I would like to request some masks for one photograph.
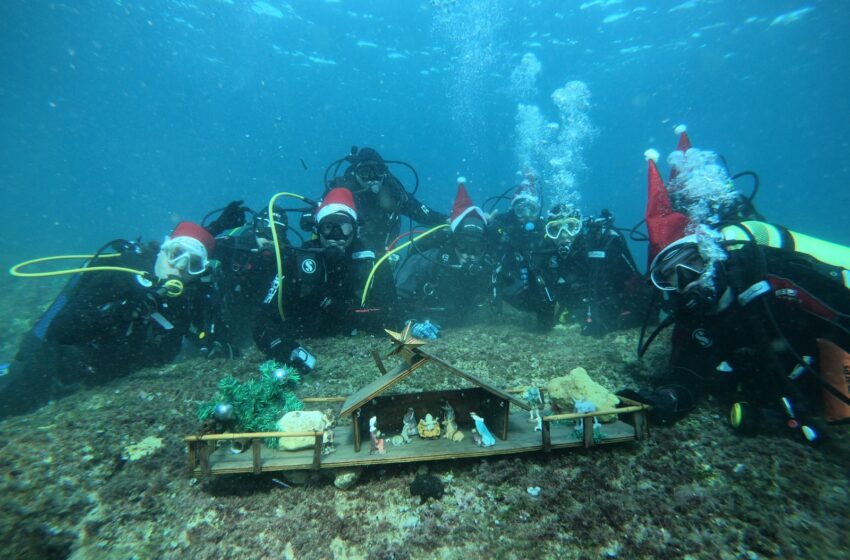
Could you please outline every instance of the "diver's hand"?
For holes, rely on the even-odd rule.
[[[682,417],[694,407],[694,397],[688,389],[679,385],[666,385],[653,389],[641,389],[636,391],[628,389],[619,391],[615,394],[652,406],[649,416],[651,420],[663,425],[673,424]]]
[[[103,318],[110,321],[115,321],[123,323],[129,323],[139,319],[146,319],[156,312],[159,306],[158,300],[156,295],[150,288],[133,293],[122,299],[101,305],[98,309]]]
[[[438,338],[440,330],[440,326],[436,324],[432,323],[428,320],[422,322],[408,321],[408,323],[412,323],[411,332],[415,338],[427,340],[434,340]]]
[[[202,347],[199,350],[200,354],[207,359],[213,359],[217,358],[226,359],[235,359],[240,357],[241,353],[238,347],[227,342],[213,341],[210,345]]]
[[[244,200],[236,200],[231,202],[226,206],[217,219],[205,228],[214,236],[219,234],[226,230],[236,228],[245,224],[245,215],[242,205]]]

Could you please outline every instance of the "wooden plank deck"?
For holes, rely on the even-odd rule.
[[[486,448],[474,445],[469,430],[464,430],[465,439],[461,442],[454,442],[443,439],[425,441],[414,437],[411,443],[396,447],[387,440],[385,455],[371,455],[366,444],[359,453],[354,451],[353,433],[343,427],[336,430],[336,452],[321,457],[319,468],[338,468],[400,463],[483,457],[542,451],[544,447],[541,432],[534,431],[534,423],[528,421],[528,414],[521,411],[510,414],[508,440],[497,439],[494,446]],[[313,448],[297,451],[280,451],[261,445],[260,450],[260,467],[262,472],[309,469],[313,468],[315,456]],[[219,449],[209,455],[210,472],[214,474],[255,473],[252,450],[237,454],[230,453],[229,441],[222,441]],[[620,420],[603,425],[601,440],[594,445],[613,444],[636,440],[636,434],[633,426]],[[572,422],[562,424],[551,423],[551,449],[585,446],[582,436],[575,437]],[[203,474],[203,464],[194,467],[194,474]]]

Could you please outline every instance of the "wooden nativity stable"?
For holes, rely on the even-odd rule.
[[[350,417],[351,427],[340,426],[335,429],[334,451],[324,455],[324,432],[274,432],[197,435],[187,436],[189,472],[194,476],[310,469],[346,468],[393,463],[430,461],[493,456],[628,442],[649,437],[645,405],[624,399],[625,407],[615,410],[543,416],[538,432],[538,422],[529,421],[531,407],[514,392],[502,390],[479,378],[455,367],[422,349],[424,342],[412,337],[408,329],[401,333],[388,331],[394,345],[388,356],[399,355],[403,361],[388,371],[376,351],[372,354],[382,375],[345,399],[339,413],[339,418]],[[428,415],[442,419],[447,404],[454,410],[458,430],[465,434],[461,441],[412,437],[409,443],[394,445],[389,441],[401,433],[405,415],[412,408],[418,420]],[[442,368],[471,385],[457,389],[399,394],[388,390],[429,364]],[[279,437],[312,437],[314,442],[313,448],[295,451],[273,449],[263,443],[266,439]],[[477,445],[472,436],[472,412],[480,416],[496,439],[496,443],[488,447]],[[369,420],[374,416],[378,427],[386,444],[383,453],[374,453],[371,445]],[[594,431],[594,417],[615,414],[630,421],[615,420]],[[318,402],[340,402],[342,398],[305,399],[305,403]]]

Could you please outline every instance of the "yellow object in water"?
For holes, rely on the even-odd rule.
[[[740,240],[744,242],[754,242],[759,245],[795,251],[812,257],[823,263],[837,267],[842,269],[843,282],[846,287],[850,288],[850,247],[838,244],[795,232],[786,228],[758,221],[746,221],[728,226],[722,228],[721,233],[726,241]],[[734,245],[728,248],[733,251],[736,246]]]

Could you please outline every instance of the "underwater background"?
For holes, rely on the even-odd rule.
[[[518,105],[536,106],[546,122],[568,122],[576,110],[583,118],[564,147],[585,215],[609,208],[620,226],[630,227],[642,218],[646,195],[643,151],[654,147],[665,157],[675,146],[674,125],[686,123],[695,146],[723,154],[732,173],[753,169],[762,178],[757,207],[771,220],[809,234],[848,244],[850,231],[840,210],[850,206],[848,151],[850,64],[850,6],[837,2],[687,0],[683,2],[599,1],[311,1],[295,2],[234,0],[29,2],[14,0],[0,4],[0,184],[4,202],[0,210],[3,268],[26,257],[92,249],[115,237],[161,238],[180,219],[195,219],[237,197],[256,208],[281,189],[319,197],[325,166],[355,146],[374,146],[387,158],[409,161],[421,175],[418,197],[439,210],[449,210],[458,173],[467,177],[472,197],[478,204],[517,183],[522,144],[536,133],[522,128]],[[574,80],[586,85],[588,97],[556,106],[550,94]],[[748,193],[752,184],[742,178],[740,188]]]
[[[428,1],[357,0],[8,1],[0,5],[0,270],[31,257],[92,251],[115,237],[162,239],[180,219],[195,220],[237,198],[258,209],[281,190],[319,197],[325,167],[355,146],[373,146],[386,158],[408,161],[420,174],[419,200],[448,212],[461,174],[477,204],[514,186],[524,162],[534,161],[547,202],[570,198],[588,215],[610,208],[622,228],[642,220],[646,198],[645,149],[657,148],[663,161],[676,144],[675,125],[686,124],[694,146],[723,154],[732,174],[751,169],[762,178],[756,205],[768,220],[807,234],[848,245],[850,84],[850,3],[835,1],[748,0]],[[653,428],[652,439],[638,444],[530,457],[434,464],[431,469],[447,486],[444,498],[422,505],[408,491],[418,465],[371,470],[345,493],[318,476],[287,488],[265,476],[201,481],[186,475],[184,435],[197,432],[196,404],[212,396],[221,375],[252,376],[263,357],[252,348],[236,363],[189,359],[76,393],[32,414],[0,422],[0,548],[6,558],[526,558],[846,558],[850,432],[843,426],[826,452],[781,437],[741,438],[728,429],[716,402],[703,406],[673,428]],[[640,363],[634,355],[638,333],[629,331],[589,340],[571,326],[546,335],[532,333],[532,318],[516,313],[499,323],[459,329],[428,345],[430,350],[501,387],[539,385],[580,365],[607,388],[648,385],[666,363],[669,341],[661,340]],[[334,337],[304,341],[323,361],[321,374],[305,380],[300,396],[346,396],[376,376],[369,352],[388,345],[375,338]],[[0,279],[0,362],[10,361],[20,338],[57,294],[63,281],[4,278]],[[136,462],[124,458],[128,447],[153,435],[163,439],[159,451]],[[449,388],[448,379],[422,379],[407,390]],[[638,263],[645,263],[645,243],[632,245]],[[753,184],[744,177],[737,186],[748,193]],[[410,189],[413,177],[395,169]]]

